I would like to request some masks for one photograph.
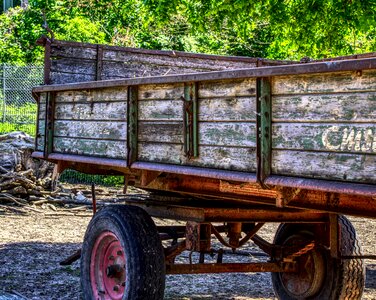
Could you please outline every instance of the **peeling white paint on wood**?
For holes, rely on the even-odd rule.
[[[179,100],[151,100],[149,101],[139,101],[138,104],[139,105],[138,110],[138,119],[141,121],[161,121],[166,120],[183,121],[183,101]]]
[[[198,104],[199,104],[198,117],[199,121],[224,121],[222,122],[231,121],[256,121],[256,97],[232,97],[230,98],[219,98],[203,99],[199,99]]]
[[[202,146],[199,147],[199,157],[194,159],[187,159],[183,153],[183,145],[147,143],[138,143],[138,159],[141,161],[146,161],[173,164],[195,166],[214,168],[230,170],[254,172],[256,165],[256,152],[255,148],[238,148],[224,147]]]
[[[249,96],[256,96],[256,80],[253,78],[245,78],[247,79],[225,80],[213,82],[200,82],[198,88],[198,98],[223,97]]]
[[[273,135],[272,144],[273,149],[285,149],[308,150],[343,152],[351,152],[376,153],[376,124],[336,124],[286,123],[273,123],[272,130]]]
[[[321,93],[351,92],[362,91],[376,91],[376,70],[364,70],[359,73],[356,71],[341,72],[335,73],[313,74],[304,74],[274,77],[272,81],[272,95],[294,94]]]
[[[184,94],[184,83],[178,83],[176,84],[161,84],[141,85],[139,86],[138,95],[138,101],[147,100],[181,100],[181,98]]]
[[[284,150],[272,150],[272,173],[278,175],[286,175],[333,180],[350,181],[369,183],[376,183],[376,155],[364,154],[349,154],[341,153],[319,152],[311,152]]]
[[[127,140],[127,122],[110,122],[84,121],[68,121],[56,120],[54,124],[54,135],[62,137],[92,138],[98,139]]]
[[[272,102],[272,118],[274,122],[283,121],[295,121],[304,122],[308,121],[327,122],[347,121],[360,122],[376,122],[376,92],[367,92],[369,93],[331,94],[278,96],[274,96]]]
[[[126,101],[122,102],[113,102],[85,103],[57,103],[55,109],[55,118],[58,119],[83,120],[100,120],[117,121],[122,120],[126,121],[127,117],[127,102]]]
[[[61,102],[67,102],[71,103],[78,102],[84,102],[107,101],[127,101],[127,87],[120,87],[116,88],[94,89],[67,91],[58,92],[55,99],[56,103]]]
[[[122,141],[117,141],[81,139],[67,138],[55,137],[53,141],[53,151],[58,153],[82,155],[104,157],[111,158],[126,159],[127,155],[127,146],[126,142]]]

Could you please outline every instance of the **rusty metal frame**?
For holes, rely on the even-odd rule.
[[[324,223],[328,222],[328,214],[326,213],[293,209],[279,209],[274,207],[260,206],[252,206],[248,208],[209,207],[199,207],[191,205],[176,205],[154,201],[136,199],[132,199],[132,197],[123,198],[126,204],[141,207],[152,216],[171,219],[200,222],[259,222],[261,223],[268,222],[313,223]]]
[[[37,87],[32,90],[36,93],[50,91],[61,91],[85,89],[99,89],[111,87],[132,86],[146,84],[161,84],[186,82],[209,81],[213,81],[231,79],[254,78],[289,75],[323,73],[376,69],[376,57],[368,58],[346,60],[308,63],[304,64],[300,64],[269,66],[258,68],[257,67],[244,69],[208,72],[190,74],[170,75],[139,78],[123,79],[75,83],[44,86]]]
[[[188,264],[166,264],[166,274],[188,274],[221,273],[250,272],[296,272],[297,268],[296,264],[290,263],[286,264],[282,263],[268,262],[261,263],[210,263]]]

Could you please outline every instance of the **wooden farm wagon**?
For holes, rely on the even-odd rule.
[[[58,172],[70,168],[89,173],[125,175],[126,183],[150,191],[144,198],[126,197],[126,205],[113,205],[97,212],[88,226],[81,255],[81,283],[85,299],[163,299],[165,274],[237,272],[271,272],[274,291],[279,299],[360,299],[363,291],[365,270],[355,230],[343,214],[376,218],[376,58],[373,54],[302,63],[235,57],[224,57],[168,51],[156,51],[54,41],[44,38],[39,41],[45,48],[45,85],[32,89],[38,104],[38,128],[34,156],[56,163]],[[236,250],[250,240],[269,256],[268,262],[223,263],[221,251],[214,250],[211,242],[214,237],[226,247]],[[267,221],[280,223],[273,244],[258,236],[258,231]],[[175,263],[175,258],[185,250],[201,253],[199,263]],[[187,221],[186,226],[155,226],[150,216]],[[205,253],[217,254],[217,263],[205,263]]]

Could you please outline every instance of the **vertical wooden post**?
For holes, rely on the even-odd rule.
[[[264,182],[271,173],[271,154],[272,148],[271,144],[272,138],[272,110],[271,87],[271,77],[263,77],[261,78],[257,78],[257,89],[256,93],[257,105],[257,134],[257,179],[260,184],[265,188]]]
[[[138,136],[138,86],[128,86],[128,118],[127,122],[128,126],[127,142],[128,148],[128,153],[127,166],[130,167],[132,163],[137,160]]]
[[[44,158],[47,159],[49,154],[53,152],[53,145],[54,129],[54,125],[55,103],[55,93],[53,92],[48,92],[46,96],[46,107],[45,128],[45,132],[44,153]]]
[[[183,107],[183,111],[184,145],[184,149],[185,155],[189,158],[198,157],[199,153],[198,148],[198,106],[197,95],[198,87],[197,82],[193,82],[189,83],[185,83],[184,88]]]

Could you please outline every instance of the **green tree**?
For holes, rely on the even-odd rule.
[[[173,0],[145,0],[145,4],[152,10],[156,12],[153,16],[160,24],[167,23],[174,14],[183,14],[196,32],[205,32],[209,31],[218,32],[232,28],[237,39],[245,41],[240,44],[253,46],[258,41],[260,45],[269,45],[263,49],[269,58],[289,58],[296,59],[303,56],[310,56],[315,58],[371,51],[376,51],[376,1],[372,0],[353,1],[349,0],[299,0],[295,1],[287,0],[257,0],[253,1],[243,0],[187,0],[183,1]]]

